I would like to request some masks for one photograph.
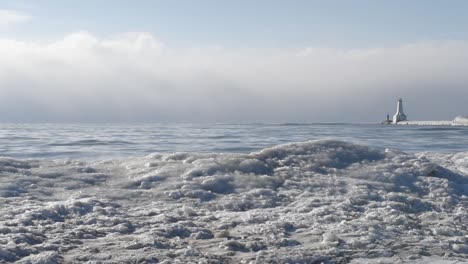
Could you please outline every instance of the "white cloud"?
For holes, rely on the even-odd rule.
[[[22,12],[13,10],[0,9],[0,27],[10,26],[11,25],[26,22],[32,19],[32,16]]]
[[[173,49],[164,45],[148,33],[127,33],[108,38],[100,38],[87,32],[76,32],[56,41],[46,42],[30,42],[8,39],[0,39],[0,118],[4,121],[100,121],[267,122],[379,121],[388,112],[393,112],[395,99],[400,96],[404,97],[409,118],[447,118],[468,113],[468,105],[464,102],[468,95],[468,78],[466,71],[468,64],[468,43],[460,42],[417,43],[393,48],[342,50],[309,47],[302,50],[229,50],[218,47],[214,48]]]

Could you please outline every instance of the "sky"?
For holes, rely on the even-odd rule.
[[[468,1],[459,0],[443,1],[430,0],[394,1],[372,0],[338,1],[290,0],[248,0],[227,1],[205,0],[142,0],[138,1],[110,0],[83,0],[79,1],[57,0],[0,0],[0,122],[156,122],[207,123],[213,122],[234,123],[267,122],[350,122],[375,123],[394,113],[397,99],[402,96],[406,114],[410,120],[448,120],[460,115],[468,115],[468,15]]]

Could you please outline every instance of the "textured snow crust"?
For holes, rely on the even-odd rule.
[[[214,154],[184,153],[154,154],[143,157],[93,162],[69,161],[0,159],[0,262],[37,263],[306,263],[465,263],[468,256],[468,153],[441,154],[431,153],[406,154],[395,150],[385,150],[333,140],[320,140],[276,146],[249,154]]]

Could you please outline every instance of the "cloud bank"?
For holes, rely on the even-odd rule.
[[[19,11],[3,9],[0,9],[0,27],[4,27],[9,26],[15,24],[26,22],[32,19],[32,16],[29,15]]]
[[[0,121],[23,122],[286,122],[378,122],[389,112],[394,112],[396,98],[402,96],[405,100],[406,111],[410,119],[446,119],[468,114],[468,76],[466,72],[468,64],[468,42],[424,42],[386,48],[340,50],[336,49],[308,47],[301,49],[258,50],[254,49],[237,50],[212,47],[184,49],[168,47],[149,33],[126,33],[106,38],[100,38],[88,32],[76,32],[56,41],[42,42],[23,41],[12,39],[0,39]]]

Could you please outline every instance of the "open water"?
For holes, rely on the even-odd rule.
[[[0,124],[0,156],[18,158],[36,158],[59,159],[68,158],[90,160],[120,157],[141,156],[151,153],[186,152],[247,153],[280,144],[328,138],[341,140],[384,148],[392,148],[412,153],[425,151],[438,152],[459,152],[468,150],[468,127],[460,126],[403,126],[364,124],[214,124],[202,125],[180,124],[47,124]]]

